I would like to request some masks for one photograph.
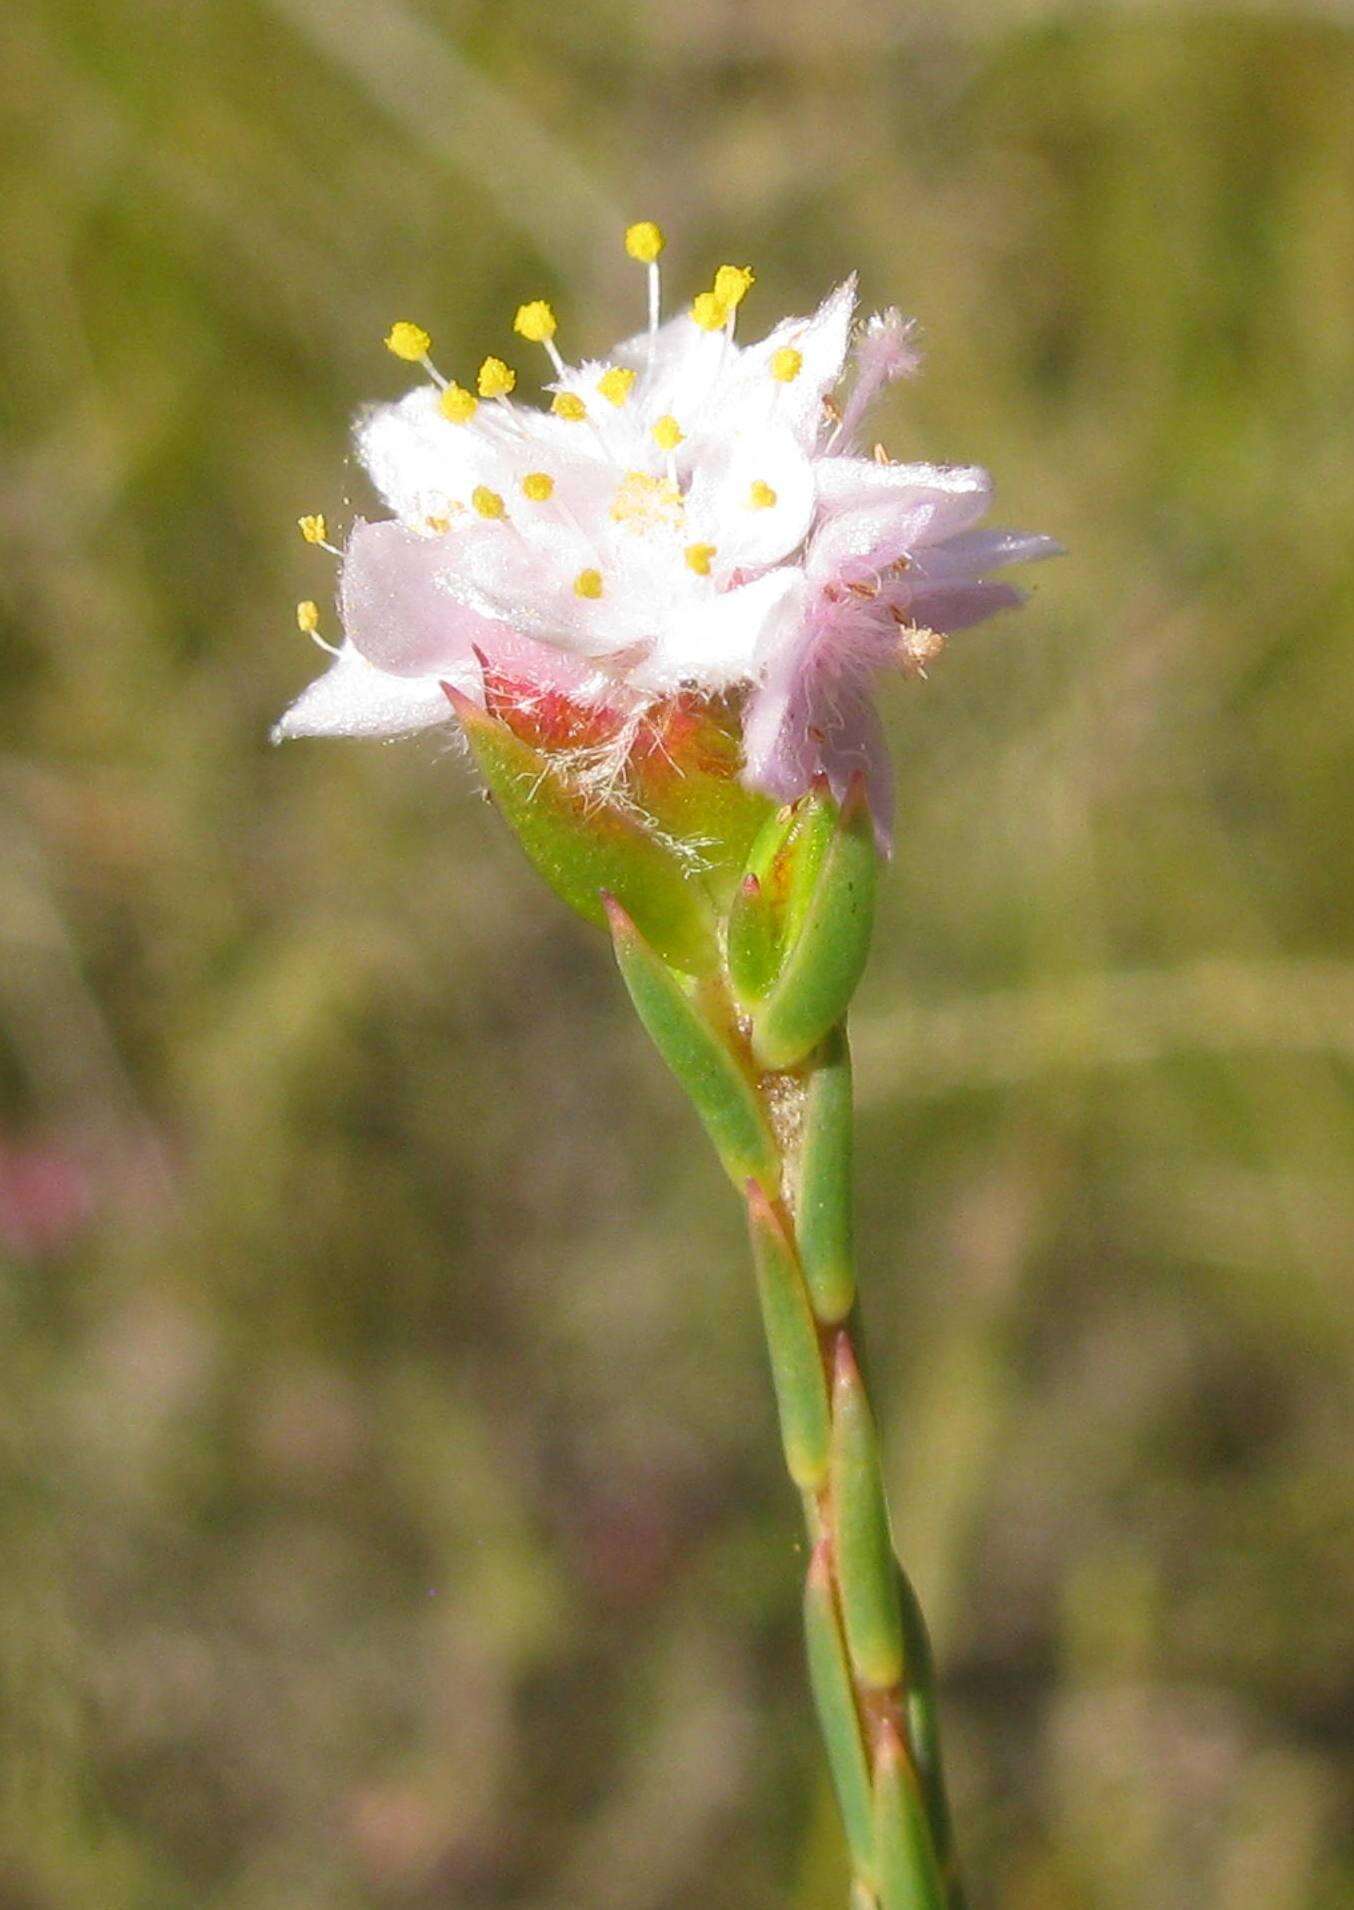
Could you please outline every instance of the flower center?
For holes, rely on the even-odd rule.
[[[618,487],[609,513],[613,520],[640,534],[647,534],[659,529],[678,529],[684,518],[684,503],[678,486],[667,478],[632,470],[625,475]]]

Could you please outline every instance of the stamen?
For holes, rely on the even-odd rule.
[[[712,291],[697,294],[691,308],[691,317],[701,329],[712,333],[721,330],[725,325],[729,316],[728,310]]]
[[[770,361],[771,376],[777,381],[788,384],[794,381],[800,373],[803,363],[803,353],[794,347],[785,346],[775,350]]]
[[[711,561],[716,553],[716,547],[708,544],[696,543],[686,547],[684,554],[685,560],[689,568],[699,576],[709,576],[711,567]]]
[[[581,598],[593,600],[600,599],[603,594],[603,580],[601,572],[595,568],[584,568],[575,578],[573,588],[575,594]]]
[[[751,267],[740,267],[726,264],[718,267],[713,284],[713,296],[730,314],[735,311],[755,281],[755,274]]]
[[[626,249],[629,256],[647,267],[650,340],[659,328],[661,305],[661,290],[659,258],[667,242],[661,229],[654,221],[640,221],[628,227],[625,236]],[[652,343],[649,356],[652,363]]]
[[[479,485],[471,493],[471,503],[476,512],[485,519],[502,519],[506,513],[505,503],[501,495],[484,485]]]
[[[683,441],[684,435],[676,419],[670,414],[665,414],[655,422],[652,428],[652,435],[663,451],[672,452]]]
[[[626,403],[637,376],[634,370],[621,367],[612,367],[598,381],[596,388],[601,395],[618,408]]]
[[[502,360],[491,355],[482,362],[477,379],[477,386],[480,397],[488,399],[508,397],[516,386],[516,373]]]
[[[297,521],[298,529],[305,542],[323,549],[330,554],[337,557],[342,554],[328,539],[326,519],[323,514],[302,515]]]
[[[456,382],[447,383],[439,399],[440,414],[449,421],[459,425],[467,424],[478,409],[479,401],[473,393]]]
[[[646,265],[655,264],[665,247],[666,240],[663,231],[655,222],[646,220],[629,225],[625,234],[626,251],[631,258]]]
[[[587,416],[586,404],[576,393],[563,392],[555,395],[551,404],[551,410],[553,414],[563,419],[576,422],[585,420]]]
[[[547,502],[551,497],[555,488],[555,480],[550,474],[543,472],[530,472],[521,479],[521,488],[525,496],[532,502]]]
[[[751,509],[766,509],[774,507],[778,500],[778,494],[771,485],[761,478],[753,481],[749,491],[748,504]]]
[[[384,341],[388,350],[394,355],[407,362],[420,363],[426,358],[432,343],[429,333],[421,327],[408,321],[398,321],[393,324]]]
[[[319,613],[318,607],[313,601],[305,600],[298,603],[296,607],[296,620],[298,629],[304,634],[310,636],[313,642],[328,654],[336,657],[339,653],[337,647],[327,641],[318,634]]]
[[[444,387],[447,381],[430,360],[431,337],[424,328],[408,321],[398,321],[393,324],[384,341],[388,350],[405,362],[420,364],[436,384]]]
[[[563,377],[565,370],[564,363],[553,341],[558,323],[552,308],[546,300],[534,300],[519,307],[514,320],[514,330],[529,341],[542,344],[548,353],[557,375]]]

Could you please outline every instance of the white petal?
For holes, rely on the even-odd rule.
[[[486,484],[497,489],[505,481],[502,430],[490,407],[482,404],[470,423],[454,424],[440,415],[437,389],[424,385],[396,403],[374,407],[360,416],[354,432],[357,453],[383,500],[405,522],[417,525],[444,515],[455,505],[465,506],[475,485]]]
[[[856,281],[854,274],[829,294],[812,317],[784,319],[764,340],[743,350],[730,384],[729,401],[791,431],[805,448],[812,451],[826,422],[822,401],[841,378],[849,343],[856,296]],[[797,376],[787,383],[774,378],[770,365],[777,351],[787,347],[801,352],[803,362]]]
[[[695,323],[687,311],[665,323],[651,339],[647,333],[636,335],[615,348],[611,361],[638,370],[639,376],[630,401],[650,424],[665,413],[676,416],[684,432],[694,433],[717,383],[739,359],[739,349],[720,332],[710,332]]]
[[[387,674],[366,661],[352,645],[344,643],[328,670],[304,689],[272,730],[274,742],[305,736],[345,736],[390,737],[423,729],[450,720],[450,709],[438,676],[407,677]],[[462,669],[445,673],[462,688],[470,688],[470,675]]]
[[[636,689],[664,694],[687,682],[714,692],[753,677],[765,657],[792,640],[802,618],[805,590],[801,571],[788,565],[768,572],[753,582],[728,591],[704,593],[668,622],[648,660],[632,672],[629,680]]]
[[[687,500],[687,516],[691,542],[706,542],[715,546],[714,573],[723,579],[735,570],[754,571],[779,562],[797,548],[807,534],[815,506],[814,467],[787,428],[776,426],[738,435],[712,451],[696,468]],[[755,486],[768,486],[775,499],[770,505],[755,503]]]

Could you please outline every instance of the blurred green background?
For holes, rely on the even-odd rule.
[[[759,268],[747,325],[806,308],[854,265],[870,305],[899,301],[926,325],[927,377],[892,400],[883,433],[895,455],[985,461],[999,474],[999,521],[1056,532],[1070,548],[1023,613],[957,640],[925,685],[892,696],[902,830],[858,1023],[865,1292],[900,1536],[937,1631],[961,1839],[979,1910],[1321,1910],[1354,1902],[1348,1805],[1354,1514],[1348,1471],[1354,1163],[1354,39],[1338,6],[1225,11],[992,0],[825,8],[820,1],[21,0],[1,18],[0,303],[5,451],[0,483],[0,1907],[4,1910],[840,1909],[842,1860],[800,1672],[798,1512],[783,1483],[738,1210],[622,1001],[604,945],[539,887],[446,743],[267,745],[268,724],[317,666],[291,604],[332,595],[331,567],[294,534],[301,510],[342,525],[369,497],[345,449],[353,409],[407,382],[379,341],[395,316],[426,323],[449,370],[506,348],[519,299],[553,297],[566,350],[597,351],[640,319],[643,279],[619,248],[626,219],[662,219],[675,298],[727,256]]]

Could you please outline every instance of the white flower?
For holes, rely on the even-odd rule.
[[[850,455],[860,417],[880,386],[916,368],[911,326],[893,311],[869,322],[857,347],[855,384],[840,414],[828,401],[848,361],[855,282],[842,284],[811,318],[785,320],[757,345],[735,343],[735,317],[753,274],[725,266],[691,312],[620,344],[607,359],[569,367],[554,346],[555,316],[541,300],[519,309],[517,330],[547,350],[555,373],[549,410],[512,402],[516,375],[497,358],[482,365],[475,392],[442,380],[428,361],[428,335],[410,324],[392,328],[389,348],[428,367],[431,382],[363,416],[357,451],[393,518],[355,524],[343,556],[340,595],[344,640],[330,668],[287,711],[275,734],[399,734],[448,719],[444,681],[479,698],[482,663],[520,683],[629,714],[682,689],[711,695],[746,687],[747,776],[778,797],[797,792],[822,767],[840,789],[853,766],[868,768],[880,827],[887,829],[887,764],[869,695],[876,671],[908,660],[901,631],[919,622],[950,629],[1019,598],[1007,586],[982,583],[984,568],[1047,553],[1050,540],[974,535],[990,486],[979,469],[887,464]],[[652,318],[657,319],[657,227],[631,227],[629,249],[649,266]]]

